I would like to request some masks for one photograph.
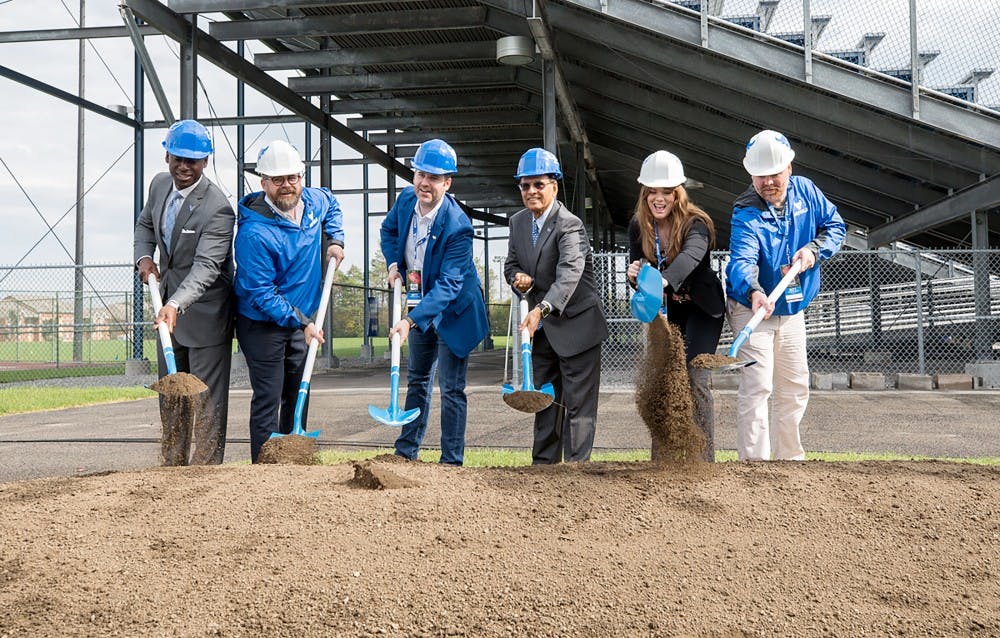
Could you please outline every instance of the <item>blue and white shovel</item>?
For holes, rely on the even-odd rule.
[[[399,407],[399,385],[401,340],[399,334],[393,334],[391,341],[390,396],[390,402],[387,409],[382,409],[369,404],[369,413],[375,420],[392,427],[400,427],[409,423],[419,417],[421,408],[414,408],[410,410],[401,411]],[[398,278],[394,281],[392,326],[396,325],[401,319],[402,292],[402,280]]]
[[[530,337],[526,328],[521,331],[521,355],[522,381],[520,389],[515,389],[512,384],[502,384],[502,399],[511,407],[520,411],[531,413],[535,413],[547,408],[553,403],[555,396],[553,385],[549,383],[543,384],[541,388],[536,389],[533,385],[532,360],[532,349]],[[519,306],[520,321],[523,322],[528,313],[528,304],[526,299],[522,297]]]
[[[659,271],[647,262],[641,268],[637,276],[637,288],[630,301],[632,316],[644,323],[651,323],[663,307],[663,293],[666,283]]]
[[[740,349],[746,342],[755,328],[761,323],[766,313],[766,307],[761,307],[754,314],[748,323],[736,336],[729,350],[728,355],[731,359],[736,359]],[[767,297],[769,304],[773,304],[785,291],[788,286],[801,271],[801,260],[795,260],[773,291]],[[737,370],[757,363],[755,359],[747,359],[713,368],[718,371],[725,372]]]
[[[319,345],[319,339],[314,337],[310,343],[298,392],[293,417],[293,428],[289,434],[314,438],[319,438],[321,430],[306,431],[302,425],[303,415],[307,401],[313,369]],[[320,325],[324,321],[329,301],[330,293],[334,280],[336,268],[336,258],[331,258],[328,262],[320,301],[315,320]],[[271,432],[269,439],[287,436],[279,432]]]

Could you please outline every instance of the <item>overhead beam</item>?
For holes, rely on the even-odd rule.
[[[337,36],[392,32],[429,31],[480,27],[486,15],[486,8],[477,6],[429,10],[417,10],[348,14],[325,16],[311,16],[239,21],[215,22],[210,25],[210,34],[221,41],[276,38]]]
[[[40,81],[32,77],[20,73],[0,64],[0,75],[14,81],[80,107],[136,129],[142,128],[141,124],[135,120],[118,112],[96,104],[73,94]]]
[[[960,191],[947,198],[873,229],[869,232],[868,243],[870,248],[876,248],[961,218],[970,216],[972,212],[1000,206],[1000,173]]]
[[[31,42],[70,40],[128,37],[129,33],[124,27],[85,27],[83,28],[49,29],[41,30],[30,30],[6,32],[0,32],[0,43]],[[151,35],[159,35],[158,31],[151,26],[146,25],[139,28],[141,34],[146,36]]]
[[[241,11],[256,9],[267,9],[271,8],[280,9],[303,8],[317,7],[344,4],[357,4],[357,0],[219,0],[167,0],[168,7],[173,11],[179,13],[199,13]]]
[[[372,98],[352,97],[334,101],[328,112],[335,114],[439,111],[464,111],[475,108],[506,107],[516,107],[536,112],[540,112],[540,102],[533,96],[522,91],[511,89],[500,89],[488,91],[465,91],[461,93],[451,93],[421,96],[399,96],[391,98]]]
[[[541,126],[516,126],[514,127],[501,127],[486,129],[453,131],[443,136],[452,145],[465,142],[508,142],[512,140],[522,140],[533,142],[541,139]],[[372,143],[377,145],[423,143],[433,131],[413,132],[378,133],[368,136]]]
[[[320,69],[324,68],[406,63],[431,63],[479,60],[493,60],[496,54],[496,41],[462,42],[440,44],[414,45],[396,47],[348,48],[336,50],[324,50],[255,54],[254,63],[263,70],[288,70],[308,68]]]
[[[303,95],[316,95],[346,93],[365,91],[383,91],[446,88],[454,87],[458,81],[452,73],[443,73],[439,71],[414,71],[416,72],[374,73],[334,76],[289,77],[288,85],[291,90]],[[483,86],[483,87],[511,85],[516,82],[517,69],[498,67],[466,69],[461,71],[461,84],[466,87]]]
[[[469,128],[500,127],[519,125],[540,125],[538,114],[523,110],[505,110],[503,111],[485,111],[458,113],[444,113],[380,117],[370,116],[347,119],[346,124],[349,128],[356,131],[399,130],[448,130]]]

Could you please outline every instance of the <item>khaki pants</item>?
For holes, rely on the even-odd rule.
[[[771,443],[767,400],[772,399],[773,419],[774,460],[804,460],[804,451],[800,439],[799,424],[807,406],[809,395],[809,375],[806,350],[806,333],[803,312],[790,316],[773,316],[760,323],[740,350],[740,359],[755,359],[757,364],[742,369],[737,402],[737,451],[740,460],[771,460]],[[734,333],[738,333],[749,321],[753,314],[750,309],[730,299],[727,304],[729,320]]]

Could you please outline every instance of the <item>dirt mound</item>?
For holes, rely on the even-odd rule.
[[[263,444],[257,462],[264,464],[295,465],[313,465],[318,463],[316,439],[305,436],[289,434],[284,436],[271,438]]]
[[[833,464],[810,462],[671,465],[593,463],[506,469],[454,468],[425,463],[399,463],[391,472],[420,485],[411,489],[361,490],[352,485],[354,466],[243,466],[164,468],[94,477],[0,484],[0,636],[41,638],[154,636],[251,638],[476,636],[651,637],[996,636],[1000,635],[1000,469],[932,462]]]
[[[178,372],[174,374],[166,375],[150,385],[149,388],[166,397],[184,397],[197,395],[207,390],[206,384],[197,377],[187,372]]]
[[[660,462],[679,463],[689,463],[701,460],[705,444],[705,437],[693,423],[693,400],[691,394],[683,340],[678,329],[659,314],[648,326],[646,353],[639,370],[639,375],[636,381],[636,402],[639,413],[651,434],[653,459]]]
[[[365,489],[380,490],[406,488],[419,486],[418,482],[403,478],[380,464],[369,461],[353,463],[354,475],[350,482],[351,485]]]

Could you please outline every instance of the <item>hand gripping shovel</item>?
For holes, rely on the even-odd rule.
[[[737,360],[738,352],[748,339],[753,331],[764,318],[767,308],[761,307],[754,314],[750,320],[735,338],[728,352],[728,357],[736,362],[710,368],[722,372],[734,371],[757,363],[757,360]],[[801,261],[795,260],[778,284],[767,298],[769,303],[774,303],[785,291],[788,286],[801,271]]]
[[[319,345],[319,339],[314,337],[310,343],[298,392],[293,417],[293,430],[288,434],[315,438],[319,437],[321,430],[305,431],[302,424],[304,412],[308,396],[312,373]],[[315,320],[322,323],[325,317],[329,301],[330,291],[333,285],[336,268],[335,257],[328,261],[326,274],[324,280],[321,298]],[[287,435],[277,432],[271,432],[269,440]]]
[[[551,383],[547,383],[537,390],[533,385],[532,362],[532,349],[530,337],[526,328],[521,331],[521,341],[522,381],[520,389],[515,389],[512,384],[503,384],[502,389],[502,399],[511,407],[522,412],[536,413],[549,407],[554,401],[554,389]],[[523,322],[528,313],[528,305],[527,300],[521,297],[519,309],[520,321]]]
[[[392,335],[391,342],[390,395],[390,402],[387,409],[381,409],[373,405],[369,405],[369,413],[375,420],[392,427],[400,427],[409,423],[420,416],[420,407],[404,411],[400,411],[398,400],[401,339],[398,333]],[[402,288],[402,281],[397,278],[394,284],[394,291],[392,325],[396,325],[401,320]]]
[[[165,361],[167,368],[167,375],[172,375],[177,373],[177,368],[175,355],[172,347],[172,343],[168,326],[162,322],[158,325],[158,332]],[[151,299],[154,317],[157,316],[162,308],[162,300],[159,288],[159,283],[154,275],[150,273],[147,281]]]
[[[637,276],[637,288],[630,301],[632,316],[644,323],[650,323],[657,315],[663,306],[663,291],[666,283],[661,274],[651,265],[647,263],[642,266]]]

